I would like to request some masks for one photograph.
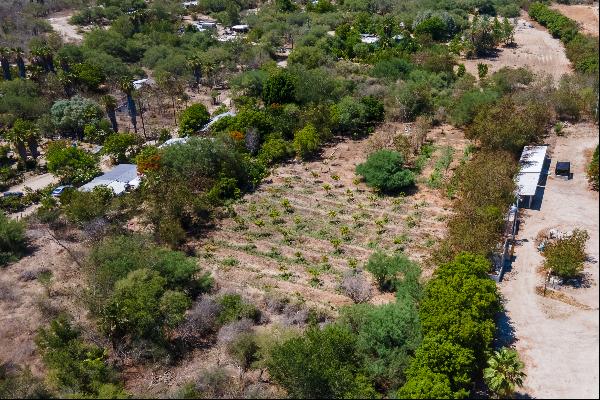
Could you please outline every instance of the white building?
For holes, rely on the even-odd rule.
[[[517,191],[518,196],[524,200],[527,199],[529,208],[536,193],[541,174],[542,174],[546,158],[547,145],[542,146],[525,146],[519,161],[520,166],[520,170],[516,177]]]
[[[137,167],[133,164],[119,164],[111,170],[104,174],[95,178],[78,189],[81,191],[88,192],[99,186],[105,186],[111,189],[115,195],[119,195],[130,189],[134,189],[138,187],[140,183],[140,178],[137,173]]]

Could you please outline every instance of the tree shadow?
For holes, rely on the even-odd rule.
[[[510,347],[518,340],[515,335],[514,325],[503,306],[503,310],[496,314],[496,333],[493,344],[494,348],[498,349],[502,347]],[[501,301],[503,304],[506,300],[502,297]]]

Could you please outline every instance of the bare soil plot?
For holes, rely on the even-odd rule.
[[[75,25],[71,25],[69,22],[70,17],[73,15],[73,11],[63,11],[54,14],[46,19],[55,31],[59,33],[65,42],[72,43],[80,43],[83,39],[82,33],[78,32],[80,28]]]
[[[564,15],[578,22],[583,32],[597,37],[599,34],[599,7],[598,3],[591,5],[585,5],[581,4],[577,5],[558,4],[554,4],[550,7],[560,12]]]
[[[3,268],[0,274],[0,360],[30,367],[35,375],[41,375],[44,368],[36,352],[35,336],[39,328],[47,325],[59,310],[70,312],[78,324],[86,324],[86,312],[80,296],[84,284],[82,272],[66,250],[53,240],[45,228],[35,226],[27,232],[34,252],[15,263]],[[61,240],[75,255],[81,257],[82,244]],[[91,328],[83,331],[87,333],[94,332]]]
[[[599,332],[598,295],[599,224],[598,193],[588,189],[585,168],[590,152],[598,143],[598,127],[590,124],[577,124],[566,129],[566,137],[554,138],[555,142],[551,144],[552,169],[557,161],[570,161],[574,175],[572,180],[566,181],[552,176],[548,177],[540,209],[528,210],[518,235],[522,244],[515,249],[516,258],[511,271],[499,286],[506,300],[505,306],[514,330],[516,346],[525,362],[528,376],[525,382],[525,393],[537,398],[599,398]],[[590,308],[586,310],[554,299],[542,297],[535,292],[535,286],[543,284],[543,277],[538,271],[544,260],[535,247],[534,240],[539,231],[552,228],[566,231],[579,227],[587,230],[590,235],[587,249],[591,261],[586,265],[585,272],[589,287],[565,288],[560,291],[570,296],[577,302]]]
[[[463,60],[467,71],[477,77],[477,64],[481,63],[488,64],[490,74],[504,67],[510,67],[514,68],[525,67],[539,74],[550,74],[556,81],[564,74],[571,72],[571,65],[565,54],[565,50],[560,40],[553,38],[547,30],[529,18],[527,14],[523,12],[517,20],[515,31],[515,47],[501,47],[497,55],[493,57]]]
[[[259,293],[281,292],[321,306],[334,312],[340,306],[352,301],[338,289],[342,277],[354,268],[360,267],[376,249],[391,251],[403,248],[411,258],[422,262],[428,257],[435,244],[445,233],[445,222],[451,211],[449,199],[438,190],[419,183],[416,193],[401,197],[380,196],[356,179],[355,166],[366,160],[368,139],[358,141],[343,140],[324,149],[322,160],[290,163],[275,169],[265,183],[254,193],[247,196],[231,209],[232,217],[222,220],[217,229],[196,244],[204,267],[212,272],[223,288]],[[437,135],[436,143],[446,142],[456,148],[456,158],[460,157],[467,142],[460,132],[446,129],[445,135],[439,128],[431,134]],[[430,161],[431,166],[440,155],[437,150]]]

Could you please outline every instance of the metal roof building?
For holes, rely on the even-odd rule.
[[[524,147],[521,157],[519,161],[520,166],[520,170],[516,178],[517,190],[517,194],[522,197],[529,197],[529,205],[531,205],[532,200],[536,193],[540,177],[543,170],[548,146],[544,145],[542,146],[528,146]]]
[[[104,174],[95,178],[78,189],[81,191],[90,191],[99,186],[106,186],[112,189],[116,195],[122,194],[126,190],[128,186],[136,187],[139,186],[140,181],[137,174],[137,167],[133,164],[119,164],[111,170]]]

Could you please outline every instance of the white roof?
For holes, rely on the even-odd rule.
[[[531,196],[535,195],[540,177],[540,173],[519,173],[516,178],[517,188],[518,194],[522,196]]]
[[[201,131],[205,131],[206,130],[213,124],[222,118],[228,116],[232,116],[232,117],[236,116],[236,113],[232,111],[228,111],[223,113],[222,113],[213,117],[201,130]]]
[[[375,43],[379,41],[379,37],[377,35],[369,34],[361,34],[361,41],[362,43],[371,44]]]
[[[150,85],[154,83],[154,81],[148,78],[146,78],[142,79],[136,80],[132,82],[134,87],[134,89],[139,90],[142,86],[146,85]]]
[[[79,188],[80,191],[90,191],[99,186],[106,186],[112,189],[115,194],[120,194],[124,192],[126,187],[129,183],[138,179],[136,165],[132,164],[119,164],[111,170],[87,183]]]
[[[544,163],[548,146],[526,146],[524,148],[519,162],[521,167],[520,172],[523,173],[541,173]]]
[[[249,25],[245,24],[240,24],[238,25],[233,25],[231,28],[231,29],[236,30],[245,30],[249,29]]]
[[[187,142],[189,138],[187,136],[185,137],[181,137],[169,139],[162,144],[158,146],[158,148],[162,148],[167,147],[171,145],[178,144],[183,144]]]
[[[522,196],[532,196],[536,193],[538,184],[543,168],[546,156],[547,146],[525,146],[522,153],[519,163],[520,165],[520,171],[517,175],[516,179],[517,189],[517,193]]]

